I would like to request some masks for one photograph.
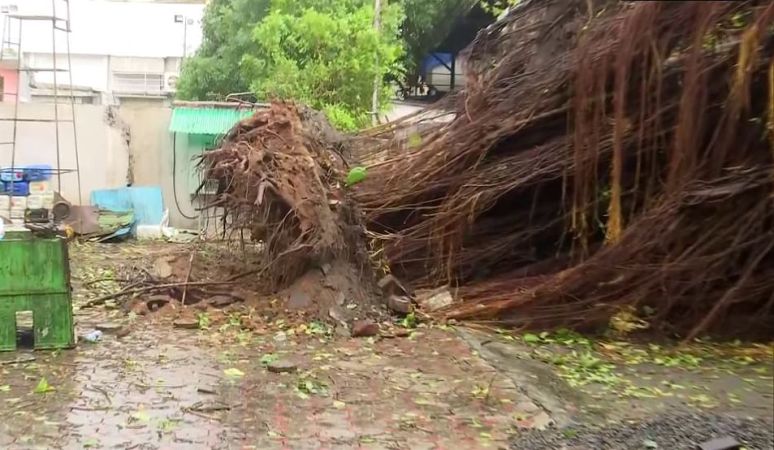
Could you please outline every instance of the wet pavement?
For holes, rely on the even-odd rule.
[[[225,311],[191,307],[166,310],[144,316],[124,313],[117,305],[80,310],[77,306],[116,287],[90,281],[117,276],[116,264],[148,265],[148,257],[187,250],[181,247],[131,245],[74,247],[72,262],[78,336],[100,327],[106,330],[101,342],[82,342],[73,350],[50,352],[25,350],[0,354],[0,449],[470,449],[507,448],[513,437],[523,431],[577,423],[592,424],[614,419],[637,419],[678,406],[706,410],[724,410],[772,421],[772,347],[738,347],[727,366],[686,354],[609,342],[584,342],[580,349],[576,337],[532,337],[422,325],[408,331],[397,324],[386,324],[395,333],[369,338],[342,337],[322,323],[260,313],[252,307],[236,305]],[[199,329],[175,329],[172,321],[183,315]]]
[[[117,303],[81,310],[89,300],[121,288],[109,279],[125,277],[126,267],[153,267],[155,258],[190,252],[189,247],[158,244],[71,245],[71,261],[77,336],[82,336],[97,328],[105,329],[102,340],[96,343],[81,342],[72,350],[50,352],[25,350],[0,354],[0,449],[408,449],[505,448],[510,436],[522,428],[548,426],[549,416],[526,397],[509,378],[499,374],[450,329],[424,326],[400,332],[401,337],[352,338],[338,335],[324,324],[233,304],[225,310],[175,306],[145,315],[126,314]],[[198,329],[178,329],[172,324],[183,316]]]
[[[55,448],[60,449],[101,448],[144,449],[200,448],[205,449],[287,449],[360,448],[367,449],[498,448],[519,428],[546,424],[548,417],[519,391],[509,379],[498,374],[450,331],[427,329],[415,332],[411,337],[379,340],[338,338],[329,340],[292,329],[261,336],[234,335],[225,331],[190,331],[147,325],[118,340],[109,334],[98,344],[82,344],[73,351],[2,354],[0,447],[11,449]],[[272,373],[265,365],[286,359],[293,373]],[[44,377],[51,392],[35,392]],[[7,364],[14,360],[26,361],[34,357],[35,361]]]

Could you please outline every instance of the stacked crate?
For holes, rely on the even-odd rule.
[[[55,196],[51,181],[51,167],[38,165],[12,169],[8,168],[0,168],[0,215],[9,214],[12,221],[17,222],[23,222],[26,210],[39,210],[43,209],[50,211],[54,203]]]

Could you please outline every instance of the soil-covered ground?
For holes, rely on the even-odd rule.
[[[659,448],[683,448],[676,434],[684,427],[661,427],[659,419],[685,413],[708,426],[717,423],[715,434],[748,434],[747,448],[771,449],[772,394],[772,347],[747,344],[710,345],[703,343],[681,349],[608,339],[591,340],[567,332],[518,336],[501,330],[474,331],[460,327],[412,323],[411,319],[383,322],[377,336],[353,338],[323,322],[297,315],[279,314],[272,299],[248,299],[220,307],[201,303],[183,307],[173,301],[157,311],[126,312],[120,300],[82,309],[90,301],[120,287],[102,279],[120,278],[127,266],[151,266],[160,256],[190,254],[190,248],[168,244],[118,244],[114,245],[73,245],[71,251],[77,335],[103,329],[103,338],[94,344],[82,340],[74,350],[50,352],[25,350],[0,355],[0,449],[36,449],[128,448],[135,449],[335,449],[360,448],[367,449],[590,448],[634,448],[625,445],[661,443]],[[598,439],[607,436],[615,444],[598,445]]]

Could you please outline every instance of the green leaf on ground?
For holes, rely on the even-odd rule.
[[[230,368],[224,370],[224,374],[228,377],[233,378],[240,378],[244,376],[246,374],[240,370],[236,368]]]
[[[526,343],[529,344],[536,344],[540,342],[541,340],[539,336],[534,334],[528,333],[527,333],[522,336],[522,340]]]
[[[98,439],[94,438],[90,438],[85,440],[82,444],[84,448],[96,448],[100,446],[100,443]]]
[[[362,182],[366,178],[367,172],[367,168],[360,166],[351,169],[347,177],[346,182],[347,186],[351,186],[358,183]]]
[[[278,355],[271,353],[267,353],[262,356],[259,360],[261,364],[265,366],[270,364],[278,360]]]
[[[416,328],[418,322],[415,314],[413,312],[411,313],[410,313],[402,320],[401,325],[405,328],[409,329]]]
[[[134,413],[130,416],[132,420],[143,423],[146,423],[150,421],[150,416],[145,410],[141,409]]]
[[[11,388],[10,389],[10,385],[0,385],[0,392],[9,392]]]
[[[39,394],[43,394],[54,391],[55,389],[54,387],[50,385],[45,377],[39,381],[39,382],[34,390],[34,393]]]

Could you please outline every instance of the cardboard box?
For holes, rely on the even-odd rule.
[[[29,194],[45,194],[53,192],[53,184],[49,181],[33,181],[29,183]]]
[[[11,208],[10,211],[10,219],[22,219],[23,221],[25,214],[25,209],[23,208]]]
[[[40,194],[42,198],[42,208],[50,210],[53,209],[56,197],[54,192],[44,194]]]
[[[10,198],[10,203],[11,209],[19,209],[23,210],[27,208],[27,197],[15,196],[14,196]]]

